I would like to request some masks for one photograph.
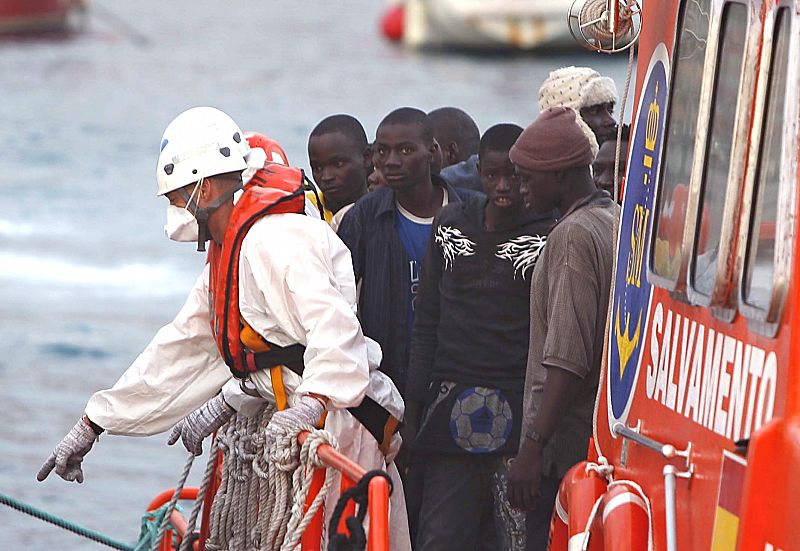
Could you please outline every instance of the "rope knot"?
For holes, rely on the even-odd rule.
[[[594,472],[605,479],[609,483],[613,481],[614,466],[609,464],[607,460],[604,456],[600,456],[597,463],[588,463],[585,467],[585,473]]]
[[[318,448],[323,445],[328,445],[335,449],[338,449],[338,442],[334,436],[329,432],[324,430],[311,428],[301,450],[301,460],[305,459],[307,462],[315,468],[322,468],[326,466],[318,456]]]

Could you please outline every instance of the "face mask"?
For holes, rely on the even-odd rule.
[[[182,242],[197,242],[199,234],[199,227],[196,219],[188,209],[171,205],[167,206],[167,222],[164,227],[166,235],[173,241]]]

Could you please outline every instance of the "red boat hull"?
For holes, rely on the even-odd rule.
[[[62,31],[67,29],[69,16],[72,11],[83,7],[83,3],[79,0],[0,0],[0,34],[9,34],[34,32]]]

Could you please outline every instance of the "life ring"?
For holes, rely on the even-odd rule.
[[[595,470],[587,467],[591,464],[584,461],[575,465],[565,474],[559,488],[551,521],[550,538],[548,546],[548,551],[572,551],[581,549],[587,529],[587,522],[597,502],[606,491],[608,482]],[[588,551],[603,551],[603,543],[601,538],[596,537],[589,539]]]
[[[601,513],[603,536],[603,551],[620,551],[643,550],[648,549],[650,520],[647,505],[642,496],[624,482],[613,483],[603,497],[600,509]]]

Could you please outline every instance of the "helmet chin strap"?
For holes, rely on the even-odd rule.
[[[210,231],[208,227],[208,220],[215,210],[233,197],[234,193],[243,188],[241,180],[237,186],[232,186],[223,194],[210,204],[205,207],[198,207],[197,198],[193,197],[189,198],[187,204],[198,223],[198,233],[197,252],[206,252],[205,243],[211,238]]]

